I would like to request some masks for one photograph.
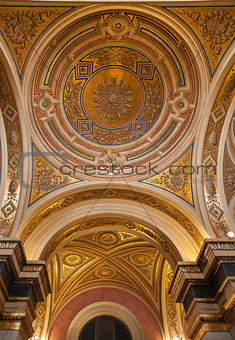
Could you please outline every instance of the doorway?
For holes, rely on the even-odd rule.
[[[125,325],[119,320],[111,316],[100,316],[95,318],[88,322],[88,323],[83,329],[80,335],[78,340],[132,340],[132,338],[129,331]]]

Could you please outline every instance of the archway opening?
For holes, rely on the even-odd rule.
[[[78,338],[80,340],[132,340],[132,338],[128,329],[121,321],[111,316],[105,315],[104,316],[100,316],[93,319],[86,324]]]

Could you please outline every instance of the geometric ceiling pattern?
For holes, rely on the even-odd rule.
[[[197,67],[189,47],[173,28],[164,28],[162,21],[154,21],[143,13],[130,13],[118,10],[92,14],[86,21],[76,21],[69,25],[50,41],[44,49],[34,69],[31,102],[28,111],[32,113],[29,118],[46,150],[57,153],[62,149],[69,168],[75,169],[74,175],[89,179],[89,171],[83,171],[84,167],[91,166],[93,178],[97,176],[102,180],[124,166],[129,167],[161,164],[162,160],[174,157],[174,150],[177,146],[184,152],[193,138],[190,126],[196,124],[200,118],[201,98],[198,85]],[[127,177],[141,178],[141,170]]]
[[[95,286],[115,287],[130,291],[138,295],[151,306],[161,321],[163,317],[160,297],[165,288],[162,284],[160,273],[162,272],[164,264],[164,258],[159,251],[141,238],[125,232],[117,232],[110,230],[91,233],[71,241],[54,256],[51,261],[48,268],[51,277],[52,293],[50,305],[50,319],[52,319],[68,297]],[[173,313],[172,318],[176,317],[175,305],[174,303],[168,311]],[[38,335],[40,331],[38,328]]]
[[[47,340],[57,315],[77,295],[94,288],[113,288],[140,298],[150,309],[160,326],[163,339],[186,339],[181,307],[176,305],[169,291],[174,270],[180,261],[194,261],[206,237],[226,237],[234,227],[234,118],[235,70],[231,57],[234,44],[235,6],[162,6],[146,3],[69,4],[64,3],[60,6],[27,4],[0,5],[0,41],[1,45],[0,92],[1,125],[0,130],[0,204],[0,236],[20,237],[28,258],[46,261],[52,291],[45,302],[37,305],[34,333]]]

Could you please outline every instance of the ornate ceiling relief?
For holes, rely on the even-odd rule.
[[[225,194],[228,206],[235,192],[235,165],[230,158],[228,153],[227,148],[225,148],[223,169],[224,171],[224,182]]]
[[[29,196],[29,200],[28,207],[42,197],[49,193],[72,183],[77,183],[81,181],[71,176],[67,175],[54,166],[52,166],[50,162],[45,158],[45,152],[43,156],[38,151],[34,145],[32,145],[32,178]]]
[[[205,7],[201,6],[193,7],[181,7],[180,8],[174,7],[170,7],[167,9],[174,13],[186,23],[193,31],[202,43],[202,49],[206,52],[209,62],[211,70],[211,74],[213,75],[225,53],[228,48],[231,44],[234,39],[235,27],[235,7],[231,6],[227,7]]]
[[[118,218],[101,218],[79,223],[72,227],[66,229],[66,231],[62,233],[54,239],[45,251],[43,258],[47,260],[64,244],[68,243],[69,240],[77,235],[83,231],[92,230],[101,227],[105,229],[111,228],[123,228],[130,232],[137,232],[141,236],[143,236],[151,241],[153,241],[173,266],[175,266],[180,257],[168,240],[161,236],[160,232],[158,233],[143,225],[132,221]],[[104,231],[105,237],[101,238],[98,243],[105,245],[105,241],[107,242],[106,247],[112,246],[113,244],[118,243],[118,238],[115,242],[114,236]]]
[[[71,241],[54,256],[48,266],[51,277],[52,292],[50,310],[50,319],[52,320],[55,314],[71,296],[87,289],[98,285],[113,286],[135,293],[147,302],[153,309],[158,316],[159,320],[162,320],[160,302],[160,286],[159,273],[162,269],[164,259],[157,249],[142,239],[127,232],[116,231],[107,228],[106,231],[92,233],[78,238]]]
[[[36,6],[38,7],[30,6],[14,6],[0,5],[0,19],[1,33],[6,41],[15,61],[20,76],[22,73],[23,67],[29,53],[38,37],[42,34],[49,24],[53,22],[73,7],[69,6],[52,7],[48,6]]]
[[[34,118],[33,123],[41,141],[48,151],[59,152],[62,148],[67,162],[67,168],[74,177],[91,179],[95,176],[105,180],[109,174],[114,175],[114,170],[119,169],[124,165],[132,167],[131,178],[146,177],[147,173],[140,170],[140,174],[133,168],[139,165],[160,164],[162,160],[166,161],[168,157],[175,158],[174,148],[178,146],[183,153],[193,141],[193,134],[189,135],[190,126],[198,121],[199,117],[195,115],[196,108],[200,110],[201,103],[198,99],[198,82],[195,62],[187,45],[171,27],[163,28],[166,24],[136,12],[131,13],[119,10],[92,14],[85,19],[70,24],[56,36],[45,49],[35,68],[31,102],[31,111]],[[93,167],[92,177],[84,170],[88,166]],[[97,173],[97,169],[107,169],[103,172]]]
[[[203,156],[203,164],[206,168],[203,172],[203,181],[205,198],[209,214],[210,220],[215,232],[218,237],[224,237],[230,229],[224,217],[224,213],[222,209],[221,203],[217,187],[218,186],[217,169],[217,163],[220,138],[226,115],[235,92],[235,87],[234,76],[235,68],[234,66],[227,76],[218,94],[210,116],[205,140]]]
[[[167,191],[172,193],[181,198],[187,202],[194,207],[194,202],[192,185],[192,181],[193,169],[192,161],[193,145],[190,149],[185,152],[181,158],[172,164],[169,168],[165,169],[158,174],[141,181],[141,182],[149,184],[153,186],[159,187]]]
[[[87,200],[96,199],[107,199],[112,198],[124,200],[129,200],[136,201],[159,210],[175,220],[176,221],[183,226],[183,227],[195,241],[198,246],[201,247],[204,238],[200,233],[194,223],[181,212],[177,209],[166,203],[162,200],[139,192],[126,190],[120,190],[108,188],[105,190],[101,189],[97,190],[91,190],[79,193],[71,194],[53,203],[49,206],[45,208],[34,217],[28,223],[21,231],[19,235],[24,243],[27,240],[31,233],[33,233],[40,225],[44,221],[49,217],[65,208],[77,203]]]
[[[47,306],[47,299],[43,302],[41,302],[37,303],[37,306],[35,311],[36,315],[36,317],[33,323],[34,335],[35,336],[39,336],[37,337],[41,338],[43,330],[45,327],[46,314]]]
[[[8,153],[7,157],[8,161],[7,182],[7,189],[5,193],[3,204],[0,211],[0,234],[6,236],[9,234],[12,224],[13,224],[19,200],[20,191],[20,187],[19,183],[21,180],[21,175],[22,169],[20,164],[18,164],[19,159],[22,154],[22,143],[20,125],[18,114],[14,98],[5,72],[2,65],[0,63],[0,105],[2,112],[5,128],[7,140],[7,145]]]
[[[173,272],[171,267],[166,262],[165,264],[165,270],[166,272],[164,277],[163,275],[163,279],[165,279],[165,286],[162,287],[165,301],[163,301],[163,319],[166,324],[167,322],[167,326],[165,327],[166,333],[170,338],[171,339],[179,338],[180,339],[184,339],[185,337],[185,333],[183,323],[184,325],[184,320],[182,316],[181,314],[180,316],[180,308],[179,304],[176,304],[172,295],[170,293],[169,295],[169,290],[172,280],[173,276]],[[168,330],[169,336],[167,333]]]

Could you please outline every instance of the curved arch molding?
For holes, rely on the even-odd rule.
[[[178,209],[172,206],[160,199],[140,192],[135,191],[129,192],[129,190],[123,190],[111,188],[104,189],[90,190],[82,192],[71,194],[54,202],[50,204],[50,206],[43,209],[39,212],[29,221],[19,230],[18,234],[22,239],[24,243],[33,232],[39,227],[42,222],[46,221],[49,217],[58,212],[64,209],[80,202],[87,201],[94,199],[109,199],[113,198],[123,200],[129,200],[143,204],[160,211],[167,215],[179,223],[189,234],[195,241],[199,248],[201,247],[203,240],[205,236],[199,229],[195,224]]]
[[[64,306],[58,314],[52,326],[50,331],[49,340],[53,340],[61,336],[61,338],[66,338],[66,334],[69,327],[73,319],[84,307],[97,302],[104,301],[108,301],[112,302],[117,303],[126,308],[135,315],[142,328],[144,335],[144,339],[149,340],[162,339],[161,331],[157,321],[155,317],[148,307],[138,298],[128,292],[119,289],[106,287],[104,288],[97,288],[93,289],[83,292],[72,299]]]
[[[223,128],[226,117],[235,92],[234,77],[235,67],[232,67],[226,77],[219,91],[214,103],[209,120],[204,144],[203,157],[203,164],[206,168],[206,171],[203,171],[203,180],[204,194],[210,220],[217,237],[225,237],[230,228],[224,216],[224,213],[222,208],[220,196],[218,190],[218,173],[217,169],[218,161],[218,154],[221,136],[221,132]]]
[[[8,161],[7,180],[6,190],[4,195],[3,202],[0,213],[0,234],[7,237],[13,224],[16,213],[19,200],[20,190],[20,186],[22,171],[22,165],[20,160],[22,153],[22,141],[19,118],[16,105],[9,81],[8,80],[7,76],[2,64],[0,62],[0,81],[1,85],[0,90],[0,105],[2,112],[3,119],[5,127],[7,143],[7,157]]]

